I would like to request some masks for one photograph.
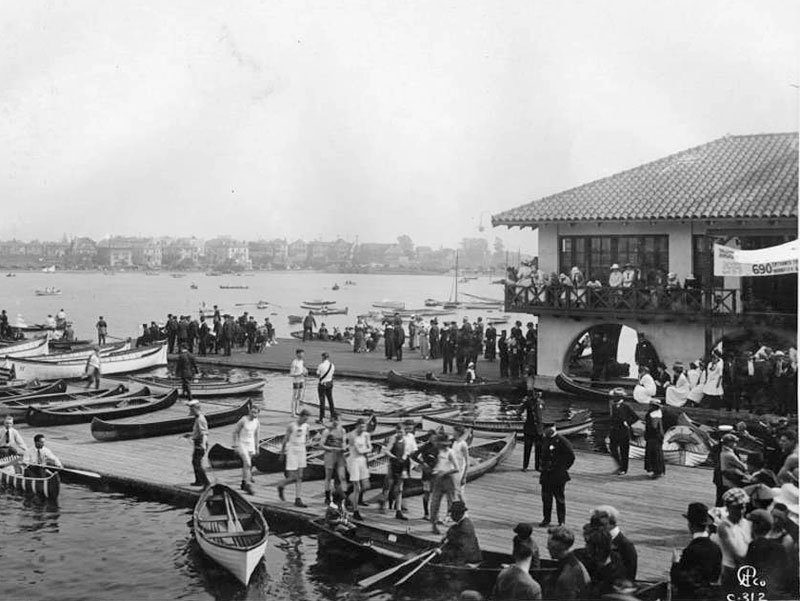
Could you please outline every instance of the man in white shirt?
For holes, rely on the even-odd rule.
[[[327,399],[331,415],[335,415],[335,411],[332,393],[335,367],[329,359],[329,355],[326,351],[321,353],[322,361],[317,368],[318,384],[319,410],[319,416],[318,423],[324,423],[325,413],[325,400]]]
[[[469,443],[468,441],[471,436],[471,432],[461,425],[456,425],[454,428],[455,439],[452,448],[453,455],[455,459],[457,471],[453,476],[455,493],[456,500],[460,500],[465,502],[465,490],[467,469],[469,464]]]
[[[23,461],[27,464],[26,472],[30,475],[40,477],[41,468],[48,466],[53,466],[59,468],[63,467],[62,463],[54,453],[49,448],[45,446],[45,436],[42,434],[35,434],[34,441],[35,448],[26,453]]]
[[[305,384],[305,378],[308,372],[304,364],[304,353],[303,349],[296,349],[296,358],[292,360],[290,367],[290,376],[292,379],[292,403],[291,412],[292,416],[298,416],[300,409],[300,404],[304,398]]]
[[[13,427],[14,421],[12,416],[8,415],[4,421],[4,428],[0,436],[0,457],[11,455],[24,455],[28,450],[23,438],[19,432]]]

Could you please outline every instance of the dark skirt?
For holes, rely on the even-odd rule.
[[[665,464],[664,455],[662,447],[663,442],[659,439],[650,439],[646,441],[644,465],[645,471],[659,475],[665,473]]]

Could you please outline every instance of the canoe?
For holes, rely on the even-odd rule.
[[[91,433],[94,438],[101,441],[125,440],[176,434],[188,433],[192,431],[195,418],[191,415],[167,417],[156,419],[148,415],[143,415],[111,421],[95,418],[91,421]],[[204,413],[210,428],[230,424],[249,413],[251,402],[248,400],[236,407],[217,405],[219,409]]]
[[[36,405],[41,407],[48,406],[54,403],[61,403],[75,401],[86,401],[99,398],[114,397],[125,393],[127,389],[123,384],[111,389],[88,389],[73,393],[59,392],[46,394],[30,395],[23,397],[8,398],[0,400],[0,413],[11,416],[19,423],[26,421],[28,407]]]
[[[379,309],[405,310],[405,303],[400,301],[383,300],[383,301],[376,302],[372,303],[372,307]]]
[[[60,479],[58,473],[53,470],[44,469],[42,477],[26,476],[22,474],[15,473],[15,469],[13,465],[10,465],[0,468],[0,486],[28,494],[38,495],[50,500],[57,500],[60,489]]]
[[[52,382],[53,383],[37,384],[24,383],[11,386],[0,386],[0,401],[10,398],[18,398],[34,394],[46,394],[66,391],[66,382],[62,381]]]
[[[320,316],[335,315],[347,315],[349,308],[347,307],[341,308],[327,307],[317,307],[313,306],[301,305],[301,308],[308,310],[312,315]]]
[[[32,406],[27,409],[26,420],[29,425],[37,427],[74,424],[90,422],[93,418],[110,419],[116,419],[154,412],[174,405],[178,398],[178,389],[161,396],[139,396],[105,399],[82,405],[71,403],[67,406],[40,407]]]
[[[382,425],[394,425],[402,422],[408,419],[419,420],[431,416],[439,416],[455,412],[456,409],[446,406],[431,408],[430,403],[427,403],[404,410],[399,410],[383,413],[373,413]],[[367,417],[371,415],[367,410],[362,410],[342,408],[337,408],[337,412],[343,416],[352,419],[360,416]],[[303,400],[302,404],[308,407],[312,407],[317,408],[319,404]]]
[[[55,353],[50,353],[37,358],[37,361],[45,361],[53,363],[66,361],[81,360],[85,361],[94,352],[93,348],[89,347],[85,349],[67,351]],[[101,346],[99,352],[102,357],[115,353],[127,351],[131,349],[131,340],[120,342]]]
[[[523,434],[524,419],[498,419],[494,420],[482,419],[477,420],[466,417],[434,416],[429,416],[427,420],[452,427],[458,425],[478,431],[482,431],[498,433],[506,433],[513,432],[517,434]],[[554,420],[557,432],[565,436],[571,436],[585,433],[593,427],[593,419],[589,410],[579,410],[568,419]]]
[[[200,398],[230,396],[247,394],[261,390],[265,385],[265,378],[251,378],[237,382],[213,380],[204,381],[203,379],[191,381],[192,398]],[[165,378],[153,376],[130,376],[126,379],[132,382],[148,386],[155,393],[166,393],[174,389],[181,389],[182,384],[180,379],[174,378]]]
[[[498,465],[508,458],[513,451],[516,441],[516,435],[512,433],[502,438],[493,439],[475,438],[469,447],[469,463],[467,469],[466,478],[468,482],[476,479],[491,471]],[[384,454],[375,457],[369,464],[371,489],[381,489],[389,467],[389,457]],[[403,498],[422,494],[423,490],[421,466],[414,464],[411,470],[409,479],[404,483],[403,492]],[[371,503],[380,499],[380,494],[367,500]],[[424,439],[424,435],[417,440]]]
[[[101,374],[107,375],[138,371],[160,366],[167,364],[167,347],[165,343],[155,347],[148,347],[115,353],[102,357],[101,366]],[[80,379],[84,376],[87,361],[83,359],[53,363],[26,358],[20,359],[15,357],[11,359],[15,367],[18,378],[28,380]]]
[[[238,290],[239,289],[249,289],[249,286],[245,285],[220,285],[219,288],[222,289],[234,289]]]
[[[194,534],[199,545],[205,554],[232,574],[246,587],[249,583],[251,575],[264,558],[269,531],[268,526],[261,512],[235,490],[223,484],[214,484],[206,489],[201,495],[194,508],[192,520]]]
[[[38,296],[58,296],[62,294],[61,289],[52,288],[54,289],[36,289],[34,293]]]
[[[454,392],[467,392],[477,394],[487,394],[510,393],[525,390],[526,383],[524,379],[508,380],[494,380],[467,384],[464,380],[448,379],[437,379],[428,379],[424,376],[405,375],[390,369],[387,375],[387,383],[392,386],[412,388],[431,391]]]
[[[350,345],[352,341],[344,340],[345,339],[334,340],[330,339],[330,333],[328,340],[322,342],[331,342]],[[289,334],[294,338],[301,340],[303,339],[303,331],[293,331]],[[311,340],[320,340],[318,334],[312,333]]]
[[[301,306],[305,305],[320,308],[318,307],[323,307],[333,305],[338,301],[332,300],[312,299],[314,300],[306,300],[302,301]]]
[[[0,347],[0,357],[4,356],[15,359],[22,357],[34,357],[48,354],[49,350],[48,341],[48,336],[41,337],[30,340],[25,340]]]

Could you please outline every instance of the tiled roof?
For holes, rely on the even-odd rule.
[[[798,214],[798,135],[791,133],[729,136],[581,186],[543,198],[493,216],[492,225],[518,226],[557,221],[660,220],[679,219],[795,218]]]

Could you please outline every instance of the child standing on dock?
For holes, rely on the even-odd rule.
[[[300,405],[304,398],[305,384],[305,378],[308,374],[308,371],[304,364],[304,349],[296,349],[296,358],[292,360],[290,367],[290,375],[292,379],[292,403],[291,412],[292,416],[297,416],[300,411]]]

